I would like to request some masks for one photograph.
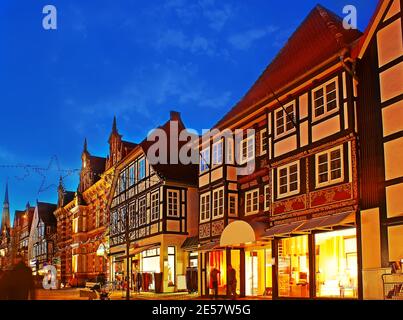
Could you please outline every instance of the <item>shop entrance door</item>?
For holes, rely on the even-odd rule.
[[[246,257],[246,269],[245,267],[246,275],[246,295],[251,296],[257,296],[258,294],[258,255],[256,251],[248,251]]]

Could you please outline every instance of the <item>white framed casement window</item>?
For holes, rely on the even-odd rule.
[[[335,78],[314,89],[312,93],[312,102],[313,110],[312,114],[313,120],[317,120],[331,114],[335,112],[339,109],[339,104],[338,83],[337,78]]]
[[[240,164],[243,164],[249,161],[254,159],[255,155],[255,136],[253,135],[246,138],[241,141],[241,144],[239,149],[240,155],[239,160],[240,158]]]
[[[159,191],[158,191],[151,194],[151,221],[155,221],[159,219],[159,206],[160,208],[159,199]]]
[[[226,164],[233,164],[234,162],[234,140],[232,137],[228,137],[230,138],[225,139],[226,151]]]
[[[170,217],[179,217],[179,190],[168,190],[168,194],[167,199],[168,199],[167,216]]]
[[[343,151],[343,146],[338,146],[338,147],[319,153],[315,155],[316,173],[316,187],[320,187],[342,182],[344,179]]]
[[[263,155],[267,153],[268,147],[268,142],[267,129],[264,129],[260,131],[260,155]]]
[[[146,163],[145,158],[143,158],[139,160],[138,165],[138,182],[146,177]]]
[[[204,149],[200,152],[200,171],[201,173],[209,169],[210,159],[210,147],[208,147]]]
[[[138,203],[139,221],[139,225],[141,226],[146,224],[147,223],[146,206],[146,199],[144,196],[143,198],[139,199]]]
[[[293,131],[295,131],[295,103],[292,103],[285,106],[283,110],[283,108],[276,109],[274,113],[275,119],[275,134],[276,138],[280,137]]]
[[[222,140],[217,142],[216,141],[213,145],[212,163],[214,167],[222,164],[223,160],[223,144]]]
[[[250,215],[258,213],[259,209],[259,189],[255,189],[245,193],[245,215]]]
[[[265,185],[264,188],[264,210],[267,211],[270,209],[270,185]]]
[[[214,190],[213,191],[213,202],[212,219],[216,219],[220,218],[224,216],[224,189],[222,186],[221,188]]]
[[[206,222],[210,220],[210,192],[206,193],[205,193],[200,196],[200,223]]]
[[[300,168],[299,161],[277,168],[277,182],[278,198],[281,198],[294,195],[300,193]]]
[[[129,171],[129,186],[131,186],[135,184],[136,176],[135,166],[133,163],[131,166],[130,164]]]
[[[228,197],[228,215],[231,217],[237,217],[238,215],[238,195],[236,194],[229,194]]]

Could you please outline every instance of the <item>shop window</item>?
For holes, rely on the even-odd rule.
[[[277,180],[278,194],[278,198],[294,195],[299,193],[299,188],[300,184],[299,177],[299,162],[295,162],[282,167],[277,169]]]
[[[210,220],[210,193],[205,193],[207,194],[202,194],[200,197],[200,209],[201,207],[200,214],[200,221],[201,223]]]
[[[168,270],[168,286],[175,286],[176,270],[175,271],[176,259],[176,248],[173,246],[168,246],[168,266],[167,264]]]
[[[210,159],[210,147],[208,147],[204,149],[200,152],[200,171],[201,173],[209,169]]]
[[[224,189],[222,188],[213,191],[213,216],[212,214],[213,219],[223,217],[224,213]]]
[[[168,209],[167,216],[170,217],[179,217],[179,191],[177,190],[168,190]]]
[[[264,210],[267,211],[270,209],[270,185],[266,185],[264,188]]]
[[[206,273],[208,284],[209,294],[213,294],[213,278],[211,277],[211,273],[215,268],[220,272],[217,274],[218,288],[218,295],[226,295],[226,256],[225,251],[213,251],[207,253],[207,258],[206,265],[207,273]]]
[[[356,237],[356,228],[322,233],[315,235],[316,268],[315,272],[316,280],[316,296],[321,297],[346,298],[358,298],[358,292],[357,242]]]
[[[245,193],[245,215],[249,215],[257,213],[259,210],[259,189],[255,189]]]
[[[315,120],[321,118],[337,111],[338,109],[338,100],[337,83],[336,79],[334,79],[317,88],[313,92],[313,119]]]
[[[230,217],[234,217],[238,216],[238,203],[237,205],[238,195],[236,194],[229,194],[228,197],[228,214]]]
[[[339,145],[339,147],[317,154],[316,155],[316,186],[319,187],[341,182],[343,181],[343,147]]]
[[[308,236],[300,236],[279,240],[278,251],[278,284],[279,296],[284,297],[309,297],[309,259],[308,240]]]
[[[198,253],[196,252],[190,252],[189,257],[189,267],[193,268],[197,268],[198,266]]]
[[[275,113],[276,133],[276,137],[279,137],[284,135],[285,134],[295,130],[294,124],[295,120],[295,105],[293,102],[293,104],[286,106],[283,110],[283,108],[278,109]]]
[[[223,143],[224,142],[220,141],[213,144],[213,166],[216,166],[222,164],[223,158]]]
[[[158,220],[159,218],[159,192],[156,192],[151,194],[151,220],[154,221]]]
[[[240,154],[240,164],[243,164],[249,161],[254,160],[255,156],[255,139],[254,135],[248,137],[241,141]]]

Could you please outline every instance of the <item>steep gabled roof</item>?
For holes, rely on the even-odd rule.
[[[57,221],[56,218],[53,213],[57,208],[56,204],[47,203],[43,202],[39,202],[37,203],[38,209],[38,215],[39,217],[45,224],[56,225]]]
[[[246,111],[247,108],[272,95],[272,90],[277,94],[279,90],[297,78],[308,72],[316,66],[330,58],[359,38],[362,34],[357,30],[352,29],[348,30],[343,28],[342,19],[332,12],[319,5],[311,11],[307,17],[292,35],[283,48],[264,71],[255,83],[244,96],[215,126],[219,128],[228,120]]]
[[[183,130],[187,130],[178,112],[171,112],[171,118],[164,124],[157,129],[162,129],[166,134],[168,139],[168,144],[167,153],[168,164],[156,164],[152,165],[154,170],[159,173],[162,178],[167,180],[181,182],[189,184],[196,185],[198,180],[198,164],[191,164],[185,165],[180,163],[176,164],[170,164],[169,162],[171,151],[170,147],[171,135],[171,123],[177,121],[178,125],[178,136]],[[156,142],[152,141],[148,141],[146,137],[140,144],[140,145],[146,155],[151,146]],[[178,141],[178,151],[188,142],[184,141]],[[174,140],[179,140],[177,136]]]

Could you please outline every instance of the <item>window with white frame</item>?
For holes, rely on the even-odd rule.
[[[248,137],[241,141],[240,152],[240,164],[243,164],[249,161],[254,159],[255,155],[255,139],[254,135]]]
[[[127,178],[126,180],[127,176],[126,176],[127,174],[125,169],[120,175],[120,179],[119,186],[120,187],[119,191],[122,192],[126,190],[126,184]]]
[[[145,158],[141,158],[138,164],[138,180],[141,180],[145,178],[146,174],[146,163]]]
[[[213,166],[222,164],[223,158],[223,142],[221,141],[219,141],[215,143],[214,142],[213,147],[212,162]]]
[[[313,92],[313,119],[319,118],[327,115],[334,112],[338,109],[338,100],[337,83],[336,79],[334,79],[317,88]]]
[[[144,197],[140,199],[139,198],[138,205],[139,223],[140,226],[144,225],[147,223],[146,204],[146,198]]]
[[[343,182],[343,170],[344,172],[343,163],[343,147],[339,145],[339,147],[331,149],[327,151],[320,153],[316,154],[316,186],[319,187],[336,183]]]
[[[213,212],[212,217],[213,219],[222,217],[224,214],[224,189],[222,188],[218,189],[213,191]]]
[[[264,188],[264,210],[266,211],[270,209],[270,185],[265,185]]]
[[[229,194],[228,197],[228,215],[232,217],[234,217],[238,216],[237,203],[238,198],[237,194]]]
[[[167,216],[170,217],[179,217],[179,190],[168,190],[168,207]]]
[[[135,167],[133,163],[129,168],[129,186],[131,186],[135,184]]]
[[[257,213],[259,210],[259,189],[255,189],[245,193],[245,215],[249,215]]]
[[[133,202],[129,204],[129,228],[131,229],[135,227],[135,213],[136,215],[135,208],[135,202]]]
[[[234,140],[232,137],[228,137],[225,141],[226,149],[226,163],[229,164],[233,164],[234,162]]]
[[[210,220],[210,193],[205,193],[200,196],[200,222],[205,222]]]
[[[295,119],[295,104],[293,103],[289,105],[284,107],[284,109],[282,108],[276,110],[275,113],[276,133],[276,137],[281,136],[295,129],[294,123]]]
[[[210,159],[210,147],[208,147],[204,149],[200,152],[200,172],[203,172],[209,169]]]
[[[277,169],[278,196],[279,198],[292,195],[299,193],[300,184],[299,173],[299,162],[294,162],[294,163],[283,166]]]
[[[268,149],[268,144],[267,129],[264,129],[260,131],[260,155],[265,155]]]
[[[151,194],[151,220],[154,221],[159,219],[159,192],[155,192]]]

